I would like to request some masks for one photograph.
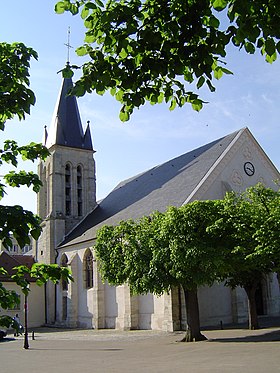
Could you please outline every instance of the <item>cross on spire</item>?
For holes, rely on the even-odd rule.
[[[69,65],[70,61],[70,48],[72,48],[74,47],[70,45],[70,25],[68,28],[68,36],[67,43],[64,44],[67,48],[68,49],[67,54],[67,65]]]

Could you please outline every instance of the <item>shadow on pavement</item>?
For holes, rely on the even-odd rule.
[[[117,348],[91,348],[87,349],[83,348],[58,348],[42,348],[32,347],[28,349],[34,351],[73,351],[80,351],[84,352],[86,351],[91,352],[96,351],[100,351],[109,352],[107,351],[113,352],[117,352],[122,351],[125,349]]]
[[[253,342],[275,342],[280,341],[280,330],[275,330],[277,331],[273,331],[266,333],[258,335],[250,335],[242,337],[219,338],[215,339],[210,339],[207,341],[212,342],[225,342],[223,343],[233,342],[237,343],[238,342],[246,342],[244,343]]]
[[[0,343],[6,342],[15,341],[15,338],[11,337],[4,337],[4,338],[0,340]]]

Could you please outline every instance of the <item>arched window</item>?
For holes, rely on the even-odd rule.
[[[84,265],[84,278],[85,288],[88,289],[93,287],[93,256],[91,250],[87,250],[85,254],[83,263]]]
[[[66,216],[70,216],[71,214],[71,172],[70,165],[68,164],[66,164],[65,169],[65,212]]]
[[[63,267],[67,267],[68,263],[68,260],[66,255],[64,253],[62,256],[61,262],[61,266]],[[62,286],[62,290],[64,291],[68,290],[68,282],[66,280],[62,279],[61,286]]]
[[[79,166],[77,168],[77,206],[78,216],[82,216],[83,214],[83,202],[82,177],[82,168],[83,167]]]

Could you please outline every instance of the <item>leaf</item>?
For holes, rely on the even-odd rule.
[[[78,48],[77,47],[76,52],[78,56],[83,56],[87,54],[88,52],[87,53],[87,48],[84,46],[82,46]]]
[[[223,72],[224,73],[228,75],[233,75],[233,72],[223,67],[221,67],[221,68]]]
[[[201,76],[198,81],[197,83],[197,87],[198,89],[202,87],[205,82],[205,78],[202,76]]]
[[[122,48],[120,53],[119,54],[120,57],[124,59],[128,56],[128,55],[127,51],[123,48]]]
[[[72,89],[71,94],[76,96],[80,97],[84,96],[86,92],[85,91],[85,87],[81,84],[77,83]]]
[[[81,13],[81,18],[83,19],[87,18],[87,17],[89,14],[89,8],[85,6],[84,6]]]
[[[164,94],[162,91],[158,96],[158,101],[156,102],[161,103],[162,103],[164,99]]]
[[[255,47],[253,43],[248,42],[247,41],[244,45],[246,52],[250,54],[254,54],[255,52]]]
[[[276,49],[275,47],[275,43],[273,39],[271,38],[270,38],[266,40],[264,46],[265,52],[271,57],[273,55],[274,55]]]
[[[65,79],[72,78],[74,74],[74,73],[71,69],[67,68],[66,68],[62,70],[62,74],[63,78],[67,78]]]
[[[122,122],[125,122],[129,120],[130,118],[130,116],[128,112],[123,110],[121,110],[119,116],[119,117]]]
[[[173,111],[176,107],[177,105],[176,100],[174,97],[171,101],[169,108],[170,111]]]
[[[214,71],[214,76],[218,81],[223,75],[223,69],[219,66],[218,65]]]
[[[119,101],[122,101],[123,96],[124,92],[122,90],[118,90],[115,94],[115,98]]]
[[[85,4],[85,8],[86,7],[89,9],[96,9],[97,8],[95,4],[92,2],[88,2]]]
[[[225,9],[228,4],[228,0],[211,0],[212,5],[214,9],[218,11],[223,11],[221,10]]]
[[[95,36],[89,33],[87,33],[84,40],[85,42],[90,44],[94,42],[95,42],[96,38]]]
[[[215,28],[218,28],[220,24],[220,21],[214,16],[210,16],[209,19],[209,25]]]
[[[101,0],[95,0],[96,4],[101,7],[104,7],[104,5]]]
[[[198,112],[202,109],[203,105],[203,104],[202,100],[198,99],[196,99],[192,101],[191,104],[193,109]]]
[[[65,6],[65,2],[63,1],[59,1],[55,6],[55,11],[57,14],[61,14],[65,12],[66,8]]]
[[[275,52],[274,54],[270,56],[270,55],[267,54],[265,58],[266,62],[270,63],[271,65],[275,60],[276,62],[277,57],[277,53]]]
[[[214,87],[209,79],[207,79],[206,81],[206,85],[207,84],[209,89],[211,92],[215,92],[216,88]]]

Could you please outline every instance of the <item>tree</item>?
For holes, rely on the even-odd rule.
[[[258,244],[256,248],[256,255],[267,256],[273,265],[273,269],[278,275],[278,282],[280,279],[279,275],[280,267],[280,244],[279,240],[280,234],[280,190],[274,190],[270,188],[266,188],[260,184],[251,190],[250,198],[254,201],[254,203],[261,207],[262,224],[257,227],[254,237]]]
[[[33,58],[37,59],[37,53],[31,48],[26,47],[23,43],[0,43],[0,130],[4,131],[5,127],[6,121],[17,117],[21,120],[25,118],[25,115],[30,113],[31,106],[35,104],[35,98],[34,94],[30,89],[29,73],[30,61]],[[32,212],[25,210],[20,206],[6,206],[0,205],[0,239],[6,248],[12,245],[10,235],[14,236],[22,247],[30,242],[30,234],[35,240],[39,237],[41,230],[39,217],[35,216]],[[20,146],[13,140],[6,140],[0,150],[0,166],[7,162],[15,168],[18,166],[18,158],[21,157],[23,161],[30,160],[33,162],[38,158],[45,159],[48,154],[48,150],[41,144],[37,144],[33,142],[28,145]],[[41,183],[38,176],[32,172],[28,172],[21,170],[17,172],[13,170],[3,176],[4,182],[0,183],[0,200],[6,194],[5,189],[6,185],[17,187],[24,185],[32,187],[35,192],[39,190]]]
[[[11,278],[20,288],[25,298],[25,312],[24,343],[24,348],[29,349],[28,339],[27,320],[27,298],[31,289],[30,286],[32,279],[35,279],[37,286],[43,286],[46,282],[51,281],[56,285],[61,280],[68,282],[69,280],[74,281],[69,268],[59,266],[55,263],[50,265],[34,263],[30,269],[24,265],[13,268],[14,273]],[[16,304],[18,304],[19,300],[18,294],[14,291],[10,291],[6,290],[0,281],[0,307],[4,309],[12,308]],[[18,323],[12,318],[6,315],[0,315],[0,325],[8,328],[11,327],[18,331],[19,327]],[[2,268],[0,268],[1,274],[9,274]]]
[[[223,74],[232,74],[225,66],[226,48],[230,44],[252,55],[258,48],[269,63],[275,61],[280,50],[280,32],[278,27],[280,20],[280,5],[278,0],[144,0],[111,0],[102,2],[101,0],[64,0],[58,2],[54,8],[58,14],[69,11],[74,15],[80,12],[86,29],[85,36],[85,44],[76,50],[78,56],[87,56],[89,60],[82,67],[82,76],[76,83],[72,91],[74,95],[81,96],[88,92],[94,91],[101,95],[108,90],[122,105],[119,118],[124,121],[128,120],[134,109],[139,107],[147,101],[153,104],[164,102],[170,103],[170,110],[189,102],[197,112],[201,109],[204,102],[195,91],[205,85],[214,92],[213,78],[220,79]],[[66,76],[71,76],[77,67],[68,65],[63,71]],[[188,84],[192,84],[191,89],[187,88]]]
[[[232,192],[227,193],[223,201],[224,207],[222,218],[209,228],[214,235],[214,230],[219,234],[227,234],[227,240],[226,246],[228,250],[226,257],[227,269],[227,278],[226,285],[235,288],[240,285],[246,292],[248,300],[249,329],[255,329],[259,328],[256,304],[256,291],[258,286],[268,273],[275,271],[275,263],[279,263],[279,248],[275,251],[276,236],[279,231],[279,221],[274,214],[274,210],[270,208],[270,204],[276,206],[279,201],[279,193],[260,184],[250,188],[240,194]],[[270,225],[270,220],[274,221],[275,225]],[[271,230],[266,231],[268,224]],[[278,195],[278,201],[274,198]],[[273,238],[271,241],[270,234]]]
[[[187,329],[185,338],[187,342],[207,339],[200,331],[199,311],[197,295],[197,287],[204,285],[212,285],[214,281],[223,277],[224,261],[223,257],[224,237],[217,241],[213,234],[207,231],[207,227],[215,222],[219,217],[221,206],[220,201],[196,201],[178,208],[170,207],[165,214],[156,212],[149,217],[145,217],[137,221],[124,221],[116,226],[104,226],[98,231],[95,249],[103,279],[108,281],[112,285],[118,285],[128,283],[133,294],[144,294],[150,292],[160,295],[171,290],[174,286],[183,288],[185,299],[187,315]]]
[[[4,131],[7,120],[10,120],[17,116],[20,120],[25,119],[25,115],[30,113],[31,106],[35,104],[35,98],[34,94],[29,87],[29,74],[30,60],[33,58],[37,59],[37,53],[31,48],[26,47],[23,43],[0,43],[0,130]],[[30,236],[35,239],[38,239],[42,229],[40,225],[41,221],[38,216],[34,215],[31,211],[25,210],[20,205],[10,206],[6,206],[0,205],[0,239],[6,248],[12,245],[11,237],[13,236],[21,247],[30,243]],[[28,296],[30,279],[35,277],[37,285],[41,285],[49,280],[55,283],[61,278],[67,280],[72,280],[69,270],[66,268],[53,265],[35,264],[31,269],[24,266],[17,267],[12,278],[20,287],[24,295]],[[5,162],[17,168],[19,156],[24,160],[30,160],[33,162],[38,158],[45,159],[49,153],[47,149],[41,144],[31,143],[28,145],[20,146],[13,140],[6,140],[0,150],[0,167]],[[23,170],[17,172],[13,170],[4,175],[4,183],[0,183],[0,200],[5,195],[5,186],[18,187],[25,185],[32,188],[36,193],[40,189],[41,183],[38,176],[32,172],[27,172]],[[8,291],[0,281],[0,306],[4,309],[10,308],[18,303],[18,296],[15,291]],[[1,316],[0,321],[0,325],[8,327],[16,327],[14,320],[7,316]],[[7,274],[3,268],[0,268],[0,274]]]

